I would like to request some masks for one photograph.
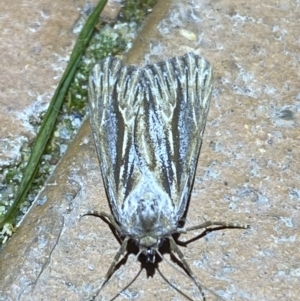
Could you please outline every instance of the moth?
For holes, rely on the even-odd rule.
[[[133,241],[139,248],[138,256],[143,255],[147,262],[154,263],[157,257],[163,258],[160,249],[164,241],[169,241],[170,253],[177,256],[188,275],[198,288],[205,300],[203,289],[188,264],[174,237],[192,230],[207,228],[215,225],[228,228],[246,228],[234,223],[215,222],[207,221],[195,227],[184,228],[184,220],[193,184],[212,93],[212,68],[206,60],[195,54],[187,54],[141,68],[133,66],[124,66],[120,60],[110,56],[94,66],[89,78],[89,101],[91,124],[104,184],[112,214],[103,212],[91,211],[85,214],[100,217],[113,227],[121,245],[115,256],[111,265],[94,297],[95,298],[113,273],[118,262],[126,255],[128,241]]]

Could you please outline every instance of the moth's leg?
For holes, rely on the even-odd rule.
[[[247,229],[251,227],[248,225],[235,223],[221,222],[207,221],[203,223],[198,225],[186,228],[178,228],[176,232],[176,233],[181,234],[185,234],[190,231],[201,229],[206,229],[202,232],[201,236],[202,235],[207,231],[211,230],[217,230],[220,228],[226,228]],[[206,300],[205,295],[203,289],[195,275],[193,273],[186,261],[183,254],[175,241],[173,237],[170,238],[170,243],[171,251],[174,251],[178,256],[182,263],[184,267],[187,271],[190,277],[191,277],[201,293],[204,301]],[[219,299],[217,300],[224,300],[224,299],[213,292],[206,288],[209,291]],[[218,226],[220,227],[211,228],[209,228],[213,226]],[[188,243],[186,242],[183,244],[185,245]]]
[[[95,300],[95,299],[99,294],[101,290],[113,274],[115,270],[115,268],[119,261],[121,257],[123,257],[127,250],[128,239],[129,241],[130,237],[127,236],[123,241],[113,260],[113,261],[110,266],[99,287],[97,289],[95,293],[91,299],[89,300]]]
[[[180,294],[187,300],[192,301],[193,301],[195,300],[191,298],[186,294],[178,287],[167,278],[160,270],[158,266],[157,267],[157,271],[165,282]],[[172,252],[171,254],[174,256],[174,255]],[[175,259],[179,260],[178,258]],[[170,262],[169,264],[171,264]]]
[[[170,246],[170,248],[171,252],[177,254],[188,274],[191,278],[199,290],[202,296],[203,301],[206,301],[206,298],[203,290],[201,285],[186,261],[184,255],[176,243],[173,237],[171,235],[169,238]]]
[[[226,228],[233,228],[242,229],[246,229],[250,228],[250,225],[241,224],[235,223],[221,222],[207,221],[203,223],[202,224],[186,228],[183,232],[182,230],[183,233],[186,232],[201,229],[205,228],[206,229],[212,226],[218,226]]]
[[[129,237],[125,237],[125,238],[122,242],[120,247],[117,252],[110,266],[99,287],[97,288],[95,294],[88,300],[95,300],[95,299],[99,294],[101,290],[113,274],[116,266],[120,259],[126,253],[128,241],[130,239]],[[102,211],[89,211],[86,213],[81,215],[80,218],[84,217],[85,216],[93,216],[98,217],[102,219],[109,224],[120,234],[120,228],[115,219],[112,215]]]
[[[87,213],[80,215],[80,219],[85,216],[93,216],[98,217],[102,219],[102,218],[109,222],[120,234],[121,230],[114,217],[112,217],[114,216],[103,211],[88,211]]]

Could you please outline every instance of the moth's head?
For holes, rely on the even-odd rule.
[[[139,250],[138,257],[141,253],[142,254],[147,257],[146,258],[147,262],[149,262],[154,263],[156,258],[157,257],[155,257],[158,252],[159,255],[159,251],[158,250],[161,244],[161,239],[156,238],[151,236],[145,236],[138,241],[139,246]]]

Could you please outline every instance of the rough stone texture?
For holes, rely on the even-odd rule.
[[[196,240],[183,249],[187,260],[205,288],[207,300],[218,300],[216,294],[226,300],[300,300],[297,292],[300,284],[299,227],[300,192],[299,183],[299,100],[299,34],[300,4],[296,1],[231,1],[205,1],[195,0],[192,4],[175,2],[160,1],[126,60],[132,63],[148,62],[193,51],[206,57],[214,67],[215,87],[186,225],[194,225],[205,220],[224,221],[234,221],[252,225],[250,230],[224,230],[210,233],[203,239]],[[1,267],[0,300],[85,300],[105,274],[118,248],[118,243],[107,225],[99,219],[87,216],[79,222],[76,216],[92,209],[109,211],[102,183],[89,126],[86,122],[39,198],[47,195],[47,202],[42,206],[35,206],[27,216],[22,226],[0,255]],[[185,298],[168,286],[156,271],[153,278],[148,278],[144,269],[140,276],[122,295],[119,299],[156,300],[184,300]],[[101,294],[100,300],[108,300],[133,279],[140,267],[140,263],[130,254],[125,265],[121,265]],[[163,274],[193,299],[201,299],[191,280],[169,265],[166,260],[158,265]],[[194,235],[190,233],[186,236],[190,239]]]
[[[0,16],[0,51],[1,55],[0,78],[0,118],[1,122],[0,133],[0,167],[9,165],[19,159],[19,150],[25,140],[32,140],[36,134],[29,121],[31,115],[37,116],[39,112],[43,112],[48,105],[65,68],[77,37],[78,28],[81,22],[80,12],[83,16],[99,1],[95,0],[87,2],[83,0],[51,1],[47,0],[31,1],[23,0],[19,1],[0,1]],[[115,5],[110,1],[104,13],[105,17],[113,16]]]

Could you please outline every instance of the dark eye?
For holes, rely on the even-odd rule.
[[[149,262],[154,263],[155,261],[155,252],[152,248],[148,248],[150,249],[147,249],[147,262]]]

